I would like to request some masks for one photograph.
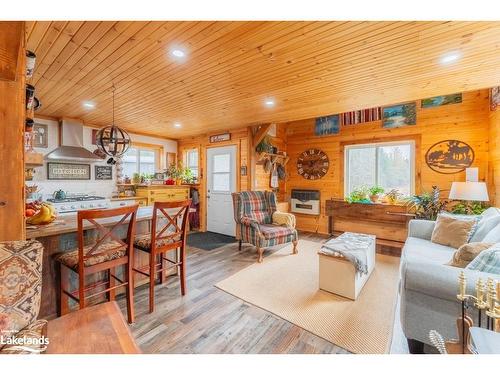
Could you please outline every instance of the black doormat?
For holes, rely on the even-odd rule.
[[[187,242],[188,246],[194,247],[200,249],[207,250],[211,250],[216,249],[225,245],[236,242],[235,237],[225,235],[217,233],[211,232],[197,232],[188,234],[187,238]]]

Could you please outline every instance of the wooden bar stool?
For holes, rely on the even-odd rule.
[[[149,253],[149,266],[137,268],[133,268],[133,270],[145,276],[149,277],[149,310],[151,314],[154,310],[154,288],[156,275],[160,273],[160,283],[164,282],[166,275],[166,271],[171,268],[177,268],[180,278],[181,295],[185,295],[186,290],[185,271],[186,262],[185,261],[186,255],[185,254],[187,229],[187,220],[191,200],[171,202],[154,202],[151,230],[151,234],[135,236],[134,247],[139,250]],[[174,249],[176,252],[175,262],[165,257],[166,253]],[[164,226],[159,222],[163,220],[168,223]],[[180,251],[180,260],[178,255]]]
[[[57,254],[55,259],[60,265],[60,316],[69,313],[69,298],[79,303],[79,308],[83,309],[86,305],[86,300],[106,292],[110,301],[115,299],[115,289],[126,285],[126,293],[128,321],[131,325],[134,321],[133,288],[132,270],[133,262],[133,245],[135,230],[136,217],[138,205],[110,209],[102,209],[78,211],[77,215],[78,235],[78,249],[72,250]],[[84,240],[84,221],[90,222],[91,226],[85,229],[97,229],[100,235],[95,244],[85,245]],[[103,271],[107,272],[107,280],[87,285],[84,277]],[[115,231],[129,218],[127,236],[125,243]],[[78,289],[70,292],[70,270],[78,274]],[[95,220],[99,219],[114,218],[121,216],[120,220],[108,228]],[[116,267],[124,265],[124,281],[116,276]],[[103,286],[107,288],[86,296],[86,292]],[[115,284],[116,280],[120,284]]]

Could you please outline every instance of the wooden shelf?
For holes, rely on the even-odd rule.
[[[34,167],[43,166],[43,163],[44,155],[40,153],[29,152],[25,152],[25,166],[28,167]]]

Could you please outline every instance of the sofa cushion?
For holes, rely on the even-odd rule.
[[[473,242],[462,245],[458,250],[455,251],[451,260],[446,264],[455,267],[464,268],[477,256],[484,250],[489,248],[494,245],[492,243]]]
[[[465,269],[473,270],[495,274],[500,276],[500,242],[488,249],[481,252]]]
[[[458,248],[469,241],[471,235],[474,231],[478,220],[476,217],[466,218],[467,217],[461,218],[454,217],[447,215],[439,214],[432,234],[431,241],[435,243],[456,248]]]
[[[492,214],[488,214],[484,216],[481,216],[475,231],[470,240],[470,242],[483,242],[486,235],[494,229],[500,222],[500,215]],[[497,212],[497,208],[493,208],[495,213]]]
[[[116,241],[110,241],[99,245],[97,250],[90,256],[84,260],[84,266],[88,267],[105,262],[124,257],[126,256],[126,248],[120,243]],[[69,268],[77,271],[79,264],[79,249],[75,249],[55,254],[55,260],[65,265]],[[93,248],[95,244],[84,246],[83,252],[86,254]]]
[[[413,237],[408,237],[405,243],[402,253],[402,257],[403,261],[408,262],[433,263],[441,264],[442,265],[450,260],[455,250],[454,248],[449,247],[437,244],[427,240]]]
[[[481,218],[485,219],[493,217],[500,217],[500,209],[496,207],[490,207],[484,211],[483,212],[480,216],[481,216]]]

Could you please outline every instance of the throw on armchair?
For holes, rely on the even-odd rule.
[[[45,351],[46,343],[42,341],[45,334],[47,320],[37,320],[40,306],[42,283],[41,273],[43,248],[40,242],[32,240],[30,241],[14,241],[0,242],[0,354],[33,354]],[[14,343],[14,339],[23,340],[24,337],[25,345]]]
[[[298,236],[295,227],[295,218],[293,214],[278,212],[276,208],[276,197],[273,192],[261,191],[246,191],[232,194],[234,209],[234,215],[236,223],[236,237],[239,241],[239,249],[241,250],[242,241],[256,246],[259,256],[258,261],[262,263],[264,249],[268,247],[293,242],[293,253],[297,254],[297,244]]]

